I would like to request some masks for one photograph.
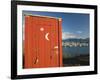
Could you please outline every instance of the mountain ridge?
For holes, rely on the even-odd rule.
[[[68,39],[62,40],[62,42],[89,42],[89,38],[81,39],[83,38],[70,38]]]

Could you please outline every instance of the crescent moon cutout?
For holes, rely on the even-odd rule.
[[[46,33],[45,38],[45,39],[49,41],[48,35],[50,34],[48,33]]]

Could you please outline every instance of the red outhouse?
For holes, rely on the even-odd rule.
[[[23,48],[24,56],[24,68],[39,68],[54,67],[58,67],[62,66],[62,19],[60,18],[51,17],[47,16],[31,15],[24,15],[25,26],[24,29],[25,30],[24,34],[25,38],[23,42],[24,42],[24,50]]]

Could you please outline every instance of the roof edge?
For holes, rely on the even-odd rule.
[[[63,19],[59,17],[60,18],[56,17],[46,16],[38,15],[28,14],[24,14],[24,16],[30,16],[41,17],[49,18],[58,19]]]

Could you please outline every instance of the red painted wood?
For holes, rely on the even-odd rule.
[[[51,36],[51,65],[52,67],[56,67],[59,66],[59,62],[58,64],[59,60],[59,56],[58,49],[56,48],[58,45],[58,23],[56,19],[53,19],[51,23],[52,23],[51,30],[51,34],[50,32]]]
[[[62,56],[63,58],[62,53],[62,19],[59,19],[58,24],[58,26],[59,30],[58,28],[59,34],[59,38],[58,36],[59,40],[59,54],[60,52],[59,56],[60,62],[59,60],[60,66],[63,66],[63,63],[62,58],[63,60]]]
[[[31,36],[32,36],[32,24],[29,23],[32,23],[32,18],[30,16],[26,16],[25,19],[25,38],[24,42],[25,40],[24,46],[25,44],[24,52],[25,56],[24,54],[25,59],[24,57],[25,61],[25,68],[32,68],[33,67],[32,64],[33,55],[31,54],[32,50],[32,45],[29,43],[33,43]],[[35,54],[34,53],[34,55],[35,55]]]
[[[25,16],[25,33],[24,48],[24,68],[38,68],[53,67],[57,67],[62,66],[62,43],[61,38],[62,40],[61,33],[62,35],[61,28],[61,21],[58,20],[58,19],[46,17],[34,16]],[[57,47],[58,45],[58,49]]]

